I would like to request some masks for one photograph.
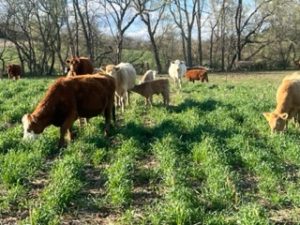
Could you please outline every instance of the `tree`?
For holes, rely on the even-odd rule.
[[[124,39],[124,35],[126,31],[134,21],[136,19],[139,14],[135,9],[134,6],[134,1],[132,0],[100,0],[100,2],[103,7],[105,11],[105,14],[106,20],[109,26],[111,33],[114,37],[115,42],[116,46],[116,64],[121,62],[122,58],[123,43]],[[114,28],[114,27],[116,28],[116,33]]]
[[[250,43],[255,43],[256,41],[254,37],[260,30],[263,26],[267,19],[273,14],[273,10],[269,10],[266,6],[273,1],[271,0],[264,0],[260,2],[248,16],[243,15],[243,0],[239,0],[236,9],[235,19],[236,41],[236,52],[233,56],[229,68],[230,70],[236,60],[238,61],[242,60],[242,52],[246,45]]]
[[[158,47],[156,42],[155,37],[157,31],[158,25],[164,14],[165,9],[166,7],[166,3],[161,1],[155,2],[151,0],[137,0],[136,2],[136,6],[139,12],[141,19],[145,25],[146,25],[150,41],[152,46],[152,50],[156,65],[158,73],[161,73],[162,69],[159,53]]]
[[[195,19],[196,18],[198,1],[197,0],[187,1],[174,0],[172,5],[171,3],[170,6],[170,11],[173,17],[175,23],[180,30],[181,35],[182,39],[182,42],[184,57],[187,62],[188,67],[193,65],[192,50],[192,32]],[[175,7],[172,6],[174,5]]]

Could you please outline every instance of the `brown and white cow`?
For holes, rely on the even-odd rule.
[[[88,74],[93,74],[94,70],[94,68],[90,59],[85,57],[77,57],[75,56],[67,60],[66,61],[66,62],[68,66],[67,71],[68,71],[67,76],[67,77],[72,76]]]
[[[36,137],[36,135],[42,133],[47,126],[52,125],[60,127],[60,134],[59,147],[63,146],[66,142],[71,140],[70,129],[75,120],[79,117],[91,118],[104,113],[105,121],[105,135],[109,131],[111,119],[112,116],[115,121],[114,96],[116,85],[113,77],[102,75],[80,75],[73,77],[65,77],[57,79],[49,88],[44,97],[39,103],[33,112],[29,114],[25,114],[22,119],[24,134],[23,139],[32,139]]]
[[[17,80],[20,79],[22,73],[22,69],[20,65],[16,64],[9,64],[7,67],[8,78],[11,79]]]

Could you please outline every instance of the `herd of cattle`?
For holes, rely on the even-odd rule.
[[[50,125],[54,125],[60,128],[60,134],[59,147],[63,146],[71,140],[71,134],[70,130],[74,122],[79,118],[91,118],[103,113],[105,120],[105,136],[109,132],[111,120],[115,120],[115,105],[120,107],[123,114],[125,106],[130,104],[129,92],[135,92],[145,97],[145,104],[151,106],[153,102],[152,96],[155,94],[162,94],[164,106],[168,106],[170,101],[170,93],[169,80],[165,78],[156,79],[157,72],[153,70],[147,70],[138,84],[136,84],[136,69],[129,63],[121,63],[117,65],[107,65],[95,71],[91,62],[88,58],[82,57],[73,57],[66,61],[68,67],[66,76],[57,79],[48,89],[44,97],[39,103],[32,113],[26,114],[22,117],[24,136],[25,139],[34,139],[38,134],[42,133],[44,129]],[[187,69],[184,62],[177,60],[170,63],[169,74],[180,89],[183,75],[191,81],[199,80],[208,82],[207,73],[207,69],[203,67]],[[10,65],[7,72],[10,78],[19,79],[21,74],[21,69],[19,65]]]
[[[129,63],[121,63],[117,65],[107,65],[95,72],[92,63],[88,58],[80,57],[74,57],[66,61],[68,66],[67,76],[59,78],[50,86],[43,98],[32,113],[24,115],[22,119],[24,134],[25,139],[33,139],[45,129],[48,125],[54,125],[60,128],[60,135],[59,146],[63,146],[72,139],[70,130],[74,122],[79,118],[91,118],[103,113],[105,120],[105,136],[109,132],[111,120],[116,120],[115,111],[115,105],[120,106],[122,114],[126,105],[130,104],[129,92],[135,92],[145,97],[145,105],[152,105],[152,96],[155,94],[162,94],[164,106],[168,106],[170,101],[170,94],[169,80],[166,78],[156,79],[157,72],[153,70],[148,70],[143,76],[138,84],[135,83],[136,79],[136,72],[134,67]],[[276,98],[277,102],[276,109],[272,112],[267,112],[263,113],[268,122],[272,132],[277,131],[282,131],[287,128],[288,120],[293,119],[300,125],[300,73],[295,73],[284,78],[278,89]],[[192,81],[199,80],[208,82],[207,68],[201,67],[187,69],[184,62],[176,60],[170,63],[169,75],[180,90],[183,76]],[[19,65],[9,65],[7,69],[9,78],[19,79],[21,75],[21,69]]]

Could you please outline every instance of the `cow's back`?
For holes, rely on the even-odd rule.
[[[63,121],[65,121],[66,117],[72,113],[76,113],[77,116],[82,117],[90,118],[102,113],[105,109],[107,107],[114,102],[115,83],[114,78],[108,76],[94,75],[81,75],[73,77],[66,77],[58,79],[48,90],[45,97],[36,109],[39,110],[45,106],[43,105],[52,105],[54,110],[53,114],[53,118],[52,125],[60,126]]]
[[[78,113],[80,117],[87,117],[87,118],[95,116],[104,110],[107,106],[113,102],[115,89],[116,89],[115,84],[114,78],[108,76],[94,75],[86,75],[82,76],[77,76],[69,83],[73,86],[74,96],[76,96],[76,101]]]
[[[284,107],[295,107],[300,108],[300,76],[296,75],[298,74],[293,74],[290,76],[288,76],[284,78],[277,91],[276,100],[277,98],[277,104],[287,105]]]
[[[117,72],[117,78],[116,78],[118,82],[119,83],[127,90],[133,88],[135,84],[136,78],[136,72],[133,66],[129,63],[121,63],[117,66],[121,69]]]

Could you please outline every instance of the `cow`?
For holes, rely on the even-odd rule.
[[[280,132],[287,128],[287,121],[293,118],[299,123],[298,116],[300,109],[300,73],[295,73],[285,77],[282,82],[278,88],[276,96],[276,100],[277,104],[275,110],[272,112],[264,112],[263,115],[267,120],[271,129],[272,133],[277,131]]]
[[[152,106],[152,101],[153,103],[152,96],[155,94],[162,94],[163,98],[164,105],[168,106],[169,104],[169,80],[167,79],[156,79],[158,80],[147,81],[135,86],[130,90],[134,92],[135,92],[145,97],[145,104],[148,105]]]
[[[67,77],[72,76],[88,74],[93,74],[94,72],[94,68],[91,62],[91,60],[85,57],[79,57],[73,56],[73,57],[67,60],[66,61],[68,68],[67,67],[68,74],[67,72]]]
[[[155,80],[156,74],[157,76],[157,71],[153,70],[147,70],[146,72],[141,79],[139,83],[140,84],[147,81]]]
[[[171,62],[168,70],[169,75],[173,80],[175,85],[176,83],[177,85],[177,86],[180,90],[181,88],[181,80],[184,75],[186,72],[186,66],[184,62],[179,60],[176,60]]]
[[[23,130],[24,132],[23,139],[34,139],[37,135],[42,133],[44,129],[50,125],[60,127],[60,132],[59,147],[65,146],[65,144],[71,140],[70,130],[75,120],[79,117],[91,118],[104,113],[105,121],[105,135],[108,134],[112,117],[115,122],[114,95],[116,87],[115,81],[113,77],[102,75],[80,75],[72,77],[63,77],[56,80],[48,89],[43,99],[39,103],[33,112],[29,114],[25,114],[22,118]]]
[[[196,68],[188,69],[186,73],[185,72],[185,77],[194,83],[195,80],[201,80],[201,82],[205,82],[204,81],[208,82],[208,74],[207,70],[203,67],[201,68]]]
[[[9,64],[7,67],[8,78],[11,79],[17,80],[20,79],[22,73],[22,69],[20,65],[16,64]]]
[[[130,102],[128,90],[134,87],[136,79],[136,72],[134,67],[129,63],[123,63],[123,62],[117,65],[113,65],[111,64],[106,66],[106,73],[111,76],[115,78],[116,82],[116,101],[117,105],[121,107],[121,110],[123,114],[124,110],[125,104],[130,104]]]

